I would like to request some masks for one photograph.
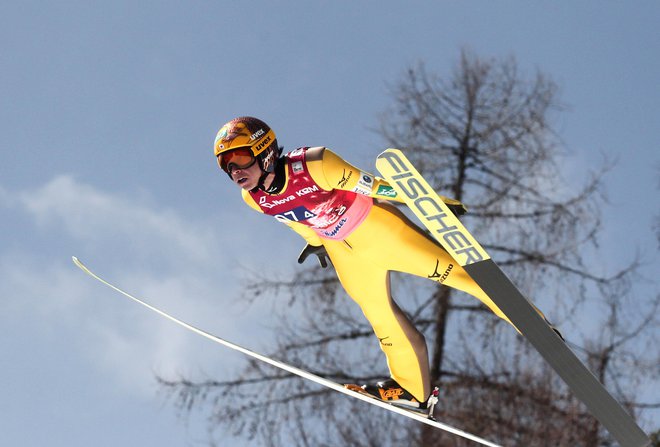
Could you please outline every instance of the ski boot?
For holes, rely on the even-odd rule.
[[[426,401],[422,402],[419,401],[393,379],[389,379],[379,382],[373,385],[369,384],[360,386],[353,384],[349,384],[343,385],[348,389],[390,404],[397,407],[425,415],[430,419],[434,419],[433,414],[434,408],[438,400],[439,390],[436,386]]]

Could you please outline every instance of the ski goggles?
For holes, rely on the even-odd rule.
[[[218,164],[221,169],[230,174],[233,169],[245,169],[250,167],[257,161],[250,148],[239,148],[234,150],[223,153],[217,156]]]

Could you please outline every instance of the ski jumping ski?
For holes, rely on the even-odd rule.
[[[342,385],[295,367],[289,365],[260,354],[223,339],[183,321],[139,299],[117,287],[98,276],[85,266],[76,256],[71,257],[75,265],[88,275],[133,301],[185,328],[214,342],[237,351],[265,363],[338,392],[385,409],[389,411],[470,440],[482,445],[493,447],[502,447],[497,444],[493,443],[474,435],[409,410],[403,409],[348,389]]]
[[[396,191],[431,234],[468,273],[564,381],[580,401],[584,403],[591,413],[623,447],[647,447],[652,442],[625,410],[612,396],[539,314],[534,307],[522,294],[440,198],[400,150],[388,149],[378,156],[376,163],[377,169]]]

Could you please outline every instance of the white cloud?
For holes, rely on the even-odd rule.
[[[123,197],[106,193],[86,184],[78,182],[70,176],[58,176],[40,188],[19,194],[19,200],[24,209],[34,217],[41,226],[55,225],[60,224],[74,239],[91,242],[111,238],[126,241],[126,245],[136,246],[143,251],[160,250],[197,261],[208,261],[213,256],[210,248],[217,244],[210,227],[183,220],[175,211],[158,209],[140,202],[136,199]]]
[[[231,269],[232,261],[222,256],[221,244],[229,244],[214,233],[215,222],[195,221],[172,210],[164,210],[137,198],[125,197],[105,192],[67,176],[59,176],[37,189],[11,194],[0,187],[0,205],[12,205],[12,211],[21,210],[36,224],[31,227],[21,220],[21,228],[10,231],[20,241],[9,251],[0,251],[0,326],[9,321],[34,335],[33,342],[41,349],[59,353],[70,362],[75,353],[82,376],[96,375],[110,386],[140,395],[153,396],[154,371],[169,375],[203,369],[215,373],[226,358],[237,359],[220,346],[209,348],[209,342],[127,300],[115,292],[92,280],[73,266],[70,255],[79,255],[84,262],[89,257],[96,259],[89,266],[120,287],[183,320],[234,341],[242,334],[244,307],[235,306],[235,288]],[[46,234],[45,240],[55,239],[56,250],[33,243],[35,233]],[[28,357],[29,368],[44,368],[39,359]],[[62,247],[77,247],[76,253],[62,253]]]

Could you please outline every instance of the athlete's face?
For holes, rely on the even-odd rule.
[[[257,162],[246,168],[242,168],[232,167],[230,174],[233,182],[243,189],[248,190],[248,191],[254,189],[258,185],[262,172]]]

